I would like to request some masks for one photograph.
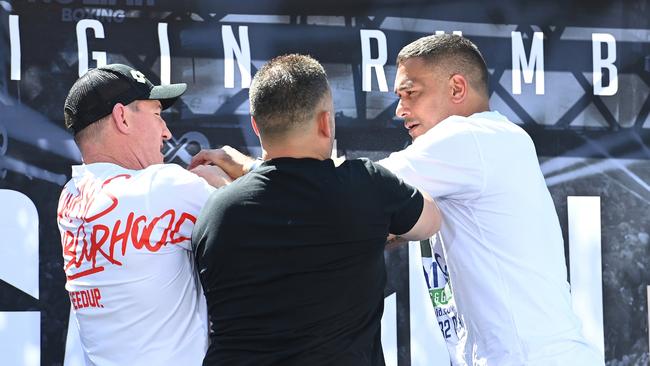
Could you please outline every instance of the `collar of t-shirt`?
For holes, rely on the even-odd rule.
[[[483,111],[485,112],[480,112],[472,114],[467,118],[479,118],[484,119],[495,120],[508,121],[507,117],[503,116],[502,114],[497,111]]]
[[[469,120],[474,119],[481,119],[494,121],[498,121],[509,122],[508,118],[503,115],[497,111],[486,111],[482,112],[475,113],[467,117],[457,116],[459,115],[453,115],[447,118],[442,121],[436,126],[443,125],[447,123],[455,123],[451,120],[458,119],[465,119]],[[435,127],[427,131],[424,135],[436,132],[432,132]],[[423,138],[418,140],[424,140]]]
[[[280,157],[270,159],[263,162],[260,166],[272,166],[285,164],[304,163],[304,164],[317,163],[334,164],[332,159],[328,159],[322,160],[319,159],[306,157],[306,158],[281,157]]]

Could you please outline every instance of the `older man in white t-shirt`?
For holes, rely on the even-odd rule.
[[[405,181],[429,193],[437,202],[444,218],[441,230],[457,307],[465,322],[467,337],[462,353],[467,364],[497,366],[591,366],[604,365],[602,357],[583,337],[580,322],[572,311],[561,230],[553,202],[540,169],[533,142],[523,129],[488,107],[487,69],[478,48],[466,38],[454,35],[440,35],[421,38],[404,47],[398,55],[395,91],[400,100],[396,111],[413,140],[413,144],[379,162]]]
[[[84,164],[72,167],[72,179],[65,185],[59,201],[57,219],[61,234],[66,284],[72,306],[74,325],[78,330],[87,365],[200,365],[207,349],[207,315],[205,299],[195,273],[190,238],[196,217],[214,188],[228,182],[227,176],[217,167],[201,166],[191,172],[173,164],[163,164],[161,145],[172,136],[160,114],[162,110],[171,106],[186,89],[186,84],[155,86],[139,71],[124,65],[114,64],[89,71],[72,85],[64,107],[66,126],[73,130]]]

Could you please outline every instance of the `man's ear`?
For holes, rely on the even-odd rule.
[[[453,74],[449,80],[449,85],[450,95],[452,103],[456,104],[460,104],[467,98],[469,90],[469,84],[467,80],[463,75],[459,74]]]
[[[332,137],[333,129],[331,125],[331,113],[328,111],[322,111],[318,113],[317,120],[317,124],[318,134],[323,137],[330,138]]]
[[[259,135],[259,130],[256,122],[254,118],[254,117],[251,116],[251,125],[254,132],[258,137],[259,139],[260,133]]]
[[[118,103],[114,105],[111,115],[112,117],[111,123],[112,122],[116,129],[121,133],[126,134],[130,134],[131,121],[128,121],[126,114],[127,113],[126,108],[122,103]]]

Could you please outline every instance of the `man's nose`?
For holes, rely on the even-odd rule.
[[[398,118],[406,118],[408,115],[408,108],[406,108],[402,100],[400,99],[396,108],[396,109],[395,113]]]
[[[171,139],[172,135],[171,131],[168,128],[165,122],[163,122],[164,126],[163,132],[162,136],[165,141]]]

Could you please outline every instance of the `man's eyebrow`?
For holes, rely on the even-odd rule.
[[[413,82],[412,80],[405,80],[397,86],[396,86],[395,90],[396,92],[399,91],[406,89],[412,88],[414,83]]]

